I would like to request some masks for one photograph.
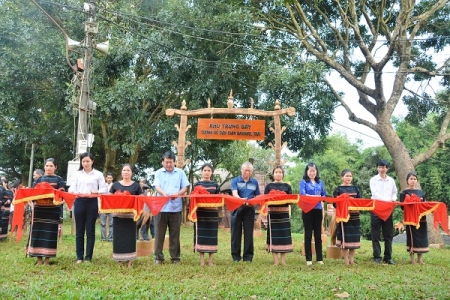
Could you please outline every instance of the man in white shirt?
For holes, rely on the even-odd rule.
[[[393,223],[392,213],[386,221],[384,221],[371,212],[371,236],[373,251],[374,262],[378,264],[381,263],[380,229],[382,230],[385,246],[383,261],[388,264],[394,265],[392,258]],[[386,174],[390,164],[385,160],[379,160],[377,163],[378,174],[370,179],[371,198],[373,199],[385,201],[396,201],[397,197],[397,188],[394,179]]]

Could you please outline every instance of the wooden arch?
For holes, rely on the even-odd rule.
[[[192,143],[186,140],[186,133],[192,126],[187,124],[188,117],[219,114],[250,115],[264,117],[273,117],[274,124],[274,128],[270,127],[269,130],[275,133],[275,144],[269,143],[269,145],[275,152],[275,165],[285,164],[281,160],[281,150],[287,145],[287,141],[281,144],[281,135],[286,130],[285,126],[281,127],[280,116],[285,114],[291,117],[295,115],[295,108],[291,107],[285,109],[281,109],[278,98],[275,102],[274,111],[267,111],[255,109],[253,107],[254,100],[251,99],[251,108],[234,108],[234,99],[231,90],[227,103],[227,108],[215,108],[210,106],[210,101],[208,98],[208,108],[189,111],[187,109],[186,102],[184,99],[180,109],[166,109],[166,115],[170,117],[176,115],[180,115],[180,125],[176,124],[175,126],[178,132],[178,142],[173,141],[173,145],[177,148],[177,167],[182,168],[191,161],[189,159],[185,160],[185,149]]]

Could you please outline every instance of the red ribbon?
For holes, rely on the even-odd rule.
[[[24,207],[26,202],[43,199],[53,199],[54,205],[58,205],[62,204],[55,200],[55,194],[56,190],[47,182],[38,183],[34,188],[21,188],[16,191],[15,197],[13,203],[15,212],[13,216],[12,224],[10,233],[12,234],[17,227],[16,239],[16,243],[19,242],[22,237],[23,233],[22,229],[23,225]]]
[[[406,195],[404,203],[397,203],[404,208],[404,224],[415,226],[418,230],[420,227],[420,219],[424,216],[432,212],[434,217],[434,226],[437,231],[439,223],[443,229],[446,233],[450,235],[448,226],[447,207],[445,203],[433,201],[421,202],[421,198],[414,194],[412,195]]]
[[[143,202],[138,200],[139,196],[132,195],[127,191],[117,191],[113,194],[100,195],[99,208],[100,213],[133,213],[134,220],[137,221],[139,217],[143,210]]]

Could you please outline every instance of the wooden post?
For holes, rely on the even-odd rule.
[[[274,133],[275,137],[274,146],[271,142],[269,144],[275,152],[275,164],[277,165],[284,164],[281,161],[281,151],[287,144],[286,142],[281,146],[281,135],[286,129],[286,127],[281,127],[280,120],[280,115],[287,115],[291,117],[295,115],[295,108],[291,107],[285,109],[281,109],[278,98],[275,103],[274,111],[266,111],[255,109],[253,107],[253,99],[251,99],[251,108],[234,108],[234,104],[232,92],[231,90],[227,100],[227,108],[218,108],[210,107],[210,102],[208,99],[208,107],[203,109],[188,111],[185,100],[182,101],[181,109],[166,109],[166,115],[170,117],[176,115],[180,115],[180,125],[176,124],[175,126],[178,132],[178,142],[173,141],[173,145],[177,148],[177,161],[176,166],[182,169],[190,160],[185,160],[185,153],[186,147],[192,144],[188,141],[186,141],[186,132],[192,127],[187,124],[187,118],[197,116],[220,114],[245,115],[264,117],[273,117],[275,128],[269,128]],[[183,222],[186,222],[186,201],[183,201]]]

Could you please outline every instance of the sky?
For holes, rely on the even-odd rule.
[[[335,110],[331,133],[345,133],[351,142],[356,142],[357,139],[361,139],[363,143],[362,147],[365,148],[384,145],[376,132],[365,126],[356,123],[349,120],[346,110],[341,105]],[[338,87],[340,92],[345,92],[344,99],[355,114],[367,120],[375,122],[375,118],[358,103],[358,96],[354,87],[351,86],[335,72],[331,74],[328,78],[335,88]],[[434,77],[426,84],[417,83],[412,80],[406,84],[409,89],[421,94],[425,91],[433,96],[435,92],[444,89],[438,84],[442,77]],[[383,78],[383,82],[385,90],[385,96],[387,100],[392,93],[392,85],[397,69],[391,66],[387,65],[384,71]],[[407,113],[407,109],[401,99],[394,112],[393,116],[400,117],[405,117]],[[436,64],[440,66],[448,57],[447,52],[431,53]],[[373,76],[369,75],[367,82],[368,87],[373,88]],[[404,92],[402,96],[407,93]]]

